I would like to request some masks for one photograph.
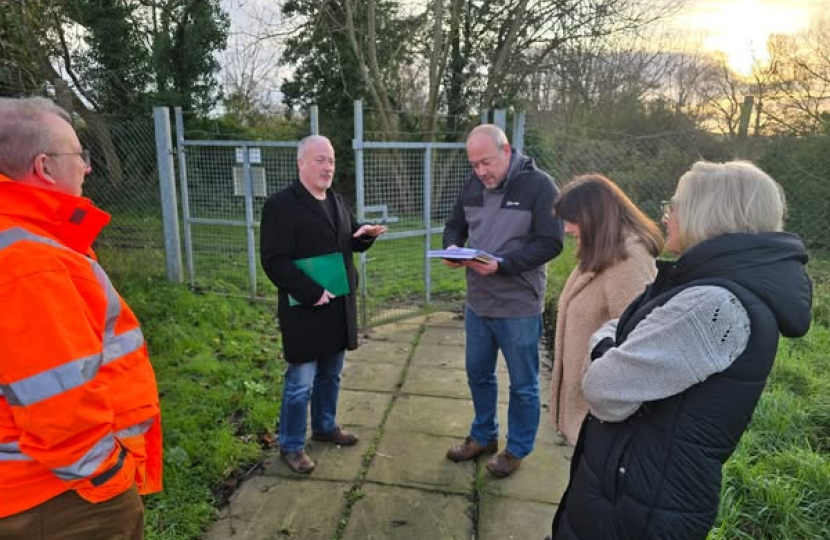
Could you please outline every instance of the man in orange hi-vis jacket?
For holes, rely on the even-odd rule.
[[[90,246],[111,217],[81,196],[83,180],[91,170],[88,151],[83,149],[65,111],[45,98],[12,99],[0,98],[0,301],[3,313],[0,317],[0,537],[4,540],[138,540],[143,538],[143,506],[140,495],[161,490],[162,461],[160,411],[156,381],[138,321],[97,262]]]

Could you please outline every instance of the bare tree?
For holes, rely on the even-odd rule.
[[[230,46],[223,54],[222,81],[225,95],[224,102],[226,110],[244,119],[257,112],[266,112],[272,109],[276,104],[273,93],[278,86],[279,76],[279,50],[260,39],[247,34],[239,33],[231,38]]]
[[[823,17],[814,22],[808,30],[794,36],[771,36],[768,45],[771,55],[776,58],[774,69],[779,83],[775,111],[770,112],[771,122],[777,130],[800,134],[818,133],[830,109],[830,19]]]
[[[741,108],[744,97],[748,92],[749,88],[742,78],[729,67],[725,54],[721,53],[715,55],[717,70],[712,73],[712,86],[714,91],[710,98],[708,105],[712,109],[714,119],[718,128],[732,136],[737,136],[740,119]]]

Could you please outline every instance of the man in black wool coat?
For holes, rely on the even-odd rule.
[[[287,366],[278,430],[280,457],[293,472],[308,475],[316,466],[305,450],[308,403],[311,399],[312,440],[345,446],[354,445],[358,440],[355,435],[344,430],[335,422],[341,373],[346,351],[357,348],[357,316],[356,303],[357,275],[351,254],[367,250],[387,227],[371,224],[358,224],[342,196],[331,189],[335,166],[334,148],[326,137],[313,135],[302,140],[296,152],[300,179],[287,188],[271,196],[264,205],[261,226],[261,263],[268,277],[278,288],[278,316]],[[300,268],[302,261],[323,261],[332,274],[341,276],[341,290],[329,290]]]

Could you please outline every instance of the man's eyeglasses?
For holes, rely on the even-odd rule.
[[[662,215],[667,217],[674,209],[674,202],[671,200],[665,200],[660,202],[661,207],[662,211]]]
[[[87,168],[91,167],[91,159],[90,152],[88,149],[84,149],[79,152],[73,152],[51,153],[45,153],[45,155],[50,156],[73,155],[81,157]]]

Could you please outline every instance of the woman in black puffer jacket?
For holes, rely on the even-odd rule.
[[[717,517],[723,465],[732,454],[748,424],[773,365],[779,334],[794,338],[806,334],[811,318],[812,286],[805,270],[808,255],[799,237],[782,231],[785,203],[782,188],[755,165],[745,162],[714,163],[698,162],[680,180],[673,198],[664,205],[663,222],[667,229],[666,249],[680,257],[675,261],[659,261],[656,281],[628,307],[619,320],[610,322],[591,337],[592,361],[583,379],[583,391],[590,406],[573,455],[570,481],[553,521],[552,540],[704,540]]]

